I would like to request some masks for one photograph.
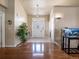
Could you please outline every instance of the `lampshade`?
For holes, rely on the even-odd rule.
[[[56,13],[55,15],[55,19],[60,19],[64,16],[60,13]]]

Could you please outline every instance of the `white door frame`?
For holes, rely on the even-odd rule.
[[[1,11],[0,12],[0,16],[3,18],[1,19],[2,25],[1,23],[2,29],[2,36],[1,34],[2,38],[1,36],[2,40],[1,38],[2,44],[1,43],[2,46],[0,47],[5,47],[5,12]]]
[[[33,21],[42,20],[44,23],[44,29],[43,27],[44,32],[43,35],[44,33],[43,37],[45,37],[45,19],[43,17],[35,18],[37,17],[33,18],[32,19],[32,23]],[[33,38],[33,35],[32,36]]]

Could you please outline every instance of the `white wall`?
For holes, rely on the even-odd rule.
[[[15,0],[15,29],[17,27],[24,22],[28,23],[27,22],[27,15],[20,1],[21,0]]]
[[[77,8],[73,7],[55,7],[54,11],[55,9],[54,13],[55,11],[55,15],[57,13],[61,13],[62,15],[62,19],[60,20],[55,20],[57,21],[61,21],[63,23],[59,25],[61,26],[59,27],[73,27],[77,26],[77,21],[76,23],[77,17]]]
[[[57,32],[57,35],[56,36],[59,38],[60,37],[60,32],[62,28],[64,28],[64,27],[77,27],[77,8],[74,8],[74,7],[56,7],[54,8],[54,12],[56,15],[58,13],[62,14],[62,19],[55,19],[55,28]],[[58,35],[58,36],[57,35]],[[59,36],[59,37],[58,36]]]
[[[78,27],[77,20],[77,9],[79,8],[75,7],[55,7],[54,10],[54,14],[61,13],[59,14],[63,14],[62,15],[61,19],[55,19],[55,40],[57,40],[61,41],[61,29],[65,27],[73,28]],[[78,42],[76,41],[72,41],[71,46],[72,47],[78,46],[76,45],[78,44],[74,44],[74,45],[72,44]]]
[[[5,9],[5,33],[6,31],[5,35],[6,41],[5,39],[6,44],[5,42],[6,46],[7,47],[13,47],[14,45],[14,8],[15,10],[14,5],[14,1],[16,0],[8,0],[8,7],[9,8]],[[11,20],[12,24],[11,22],[11,25],[9,25],[8,20]]]
[[[27,23],[27,14],[24,9],[20,1],[21,0],[15,0],[15,46],[20,43],[19,39],[17,38],[16,33],[18,26],[22,24],[23,23]]]
[[[49,24],[49,31],[51,38],[52,42],[54,42],[54,9],[53,7],[50,13],[50,17]]]
[[[17,39],[16,34],[16,30],[19,25],[23,22],[26,22],[27,24],[27,15],[22,5],[19,0],[8,0],[8,5],[7,3],[8,6],[6,10],[5,11],[5,19],[6,17],[5,24],[5,29],[6,31],[5,36],[6,40],[5,41],[6,47],[14,47],[21,42]],[[12,23],[10,25],[8,21],[9,20],[11,20]]]
[[[77,7],[77,25],[79,28],[79,7]]]

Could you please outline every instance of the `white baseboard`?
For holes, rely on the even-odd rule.
[[[14,45],[7,45],[4,47],[15,47],[22,42],[19,42]]]
[[[15,44],[15,47],[18,47],[16,46],[22,42],[19,42]]]
[[[4,47],[17,47],[14,45],[7,45]]]
[[[54,44],[56,44],[60,49],[61,47],[61,45],[55,41]]]

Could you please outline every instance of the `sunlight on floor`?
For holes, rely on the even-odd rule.
[[[44,54],[44,44],[38,44],[40,43],[36,44],[35,43],[32,45],[33,55],[34,56],[43,56]]]

